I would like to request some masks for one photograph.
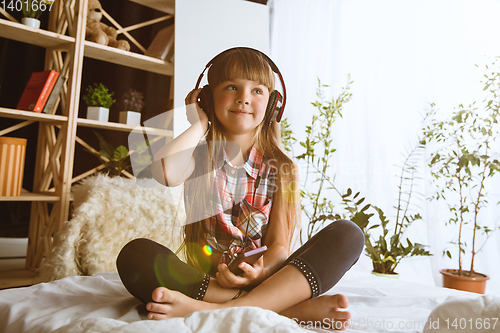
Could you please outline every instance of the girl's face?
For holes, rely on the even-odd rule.
[[[220,83],[213,91],[214,107],[215,115],[222,125],[226,133],[238,135],[252,133],[259,125],[263,121],[269,97],[269,91],[266,86],[258,82],[245,79],[233,79]]]

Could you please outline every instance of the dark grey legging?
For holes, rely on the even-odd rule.
[[[179,291],[192,298],[203,299],[210,276],[183,262],[170,250],[162,245],[147,239],[135,239],[124,246],[117,259],[117,268],[121,279],[124,285],[131,294],[144,303],[152,301],[152,291],[160,286]],[[310,284],[313,298],[331,289],[358,259],[364,245],[364,234],[352,221],[338,220],[325,227],[297,250],[285,261],[282,267],[286,265],[292,265],[298,268],[304,275]]]

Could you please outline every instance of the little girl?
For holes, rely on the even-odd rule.
[[[278,94],[274,90],[275,72],[282,78],[277,68],[268,57],[256,50],[247,48],[235,48],[222,52],[209,63],[208,79],[209,85],[203,88],[203,103],[198,103],[201,89],[192,90],[186,97],[187,116],[192,126],[156,153],[151,169],[155,179],[166,186],[184,185],[187,220],[184,231],[183,251],[188,263],[180,260],[170,249],[147,239],[136,239],[125,245],[117,259],[117,266],[120,277],[129,292],[144,303],[149,311],[148,318],[157,320],[185,315],[199,310],[241,306],[258,306],[301,321],[328,319],[337,322],[339,328],[345,328],[351,315],[345,309],[348,305],[348,299],[344,295],[318,296],[332,288],[358,259],[364,245],[364,235],[354,223],[342,219],[330,224],[290,255],[294,233],[300,224],[300,212],[297,165],[283,152],[278,121],[271,121],[275,105],[268,106],[269,97]],[[265,245],[268,251],[252,265],[242,261],[238,266],[243,272],[236,276],[227,266],[237,253],[259,248]]]

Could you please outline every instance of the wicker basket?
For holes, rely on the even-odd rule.
[[[0,196],[19,196],[21,192],[24,170],[26,146],[27,140],[22,138],[0,137]]]

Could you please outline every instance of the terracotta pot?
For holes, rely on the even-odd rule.
[[[439,271],[443,276],[443,287],[482,294],[484,294],[486,285],[486,281],[489,280],[489,277],[485,275],[480,273],[475,273],[480,276],[476,277],[460,276],[452,273],[454,272],[458,272],[458,270],[450,269],[444,269]],[[468,271],[463,271],[464,273],[468,273]]]

